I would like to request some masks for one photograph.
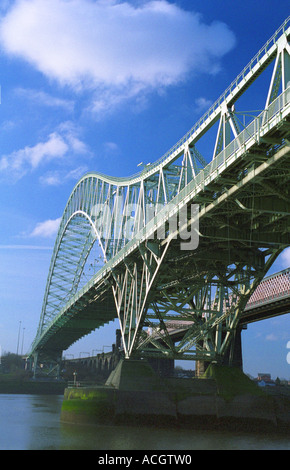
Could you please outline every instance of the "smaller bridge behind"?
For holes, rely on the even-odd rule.
[[[264,278],[250,298],[242,315],[240,323],[243,325],[290,312],[290,267],[284,270]]]
[[[273,274],[264,278],[258,286],[250,298],[243,313],[241,314],[240,326],[242,326],[276,316],[289,313],[290,311],[290,266],[289,268]],[[185,321],[171,320],[167,325],[171,336],[177,341],[183,332],[188,329],[192,322],[190,321]]]

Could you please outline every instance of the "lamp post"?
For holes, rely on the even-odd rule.
[[[18,337],[17,346],[17,354],[16,352],[17,356],[19,352],[19,344],[20,338],[21,324],[22,323],[20,320],[19,325]]]
[[[21,355],[23,355],[24,340],[24,338],[25,328],[23,328],[22,343],[21,351]]]
[[[97,352],[102,352],[102,350],[100,349],[93,349],[92,351],[92,355],[94,358],[94,354],[95,350]]]
[[[65,355],[64,360],[67,360],[68,355],[69,356],[73,358],[71,359],[74,359],[74,355],[72,354],[66,354],[66,357]]]
[[[75,370],[73,374],[74,382],[74,386],[76,386],[77,374],[77,373]]]
[[[88,352],[80,352],[79,357],[80,359],[82,354],[87,354],[87,357],[90,357],[90,353]]]

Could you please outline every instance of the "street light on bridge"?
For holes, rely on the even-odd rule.
[[[79,357],[80,358],[81,358],[81,354],[86,354],[87,356],[85,357],[90,357],[90,353],[88,352],[80,352]]]
[[[67,354],[63,357],[64,361],[65,359],[66,361],[69,356],[73,358],[71,359],[74,359],[74,355],[72,354]]]
[[[21,351],[21,355],[23,355],[24,342],[24,338],[25,328],[23,328],[22,343]]]
[[[17,346],[17,353],[16,353],[18,356],[19,350],[20,334],[21,330],[21,326],[22,322],[20,320],[19,325],[18,337]]]
[[[95,350],[97,352],[103,352],[103,350],[99,349],[93,349],[92,352],[92,358],[94,355]]]

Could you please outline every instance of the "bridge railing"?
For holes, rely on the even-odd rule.
[[[290,297],[290,268],[285,270],[268,277],[263,280],[257,288],[248,302],[245,311],[255,307],[264,305],[270,302],[282,300]]]
[[[245,310],[249,310],[250,309],[258,306],[261,305],[261,306],[276,300],[282,300],[285,298],[289,298],[290,294],[290,287],[289,290],[282,293],[280,293],[269,295],[263,299],[258,300],[249,302],[248,303],[245,309]]]
[[[80,381],[76,380],[78,381],[68,381],[67,386],[67,388],[82,388],[95,387],[97,386],[96,382],[90,381]]]

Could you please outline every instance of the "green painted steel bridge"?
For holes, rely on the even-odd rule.
[[[281,251],[290,245],[290,42],[290,16],[217,100],[186,135],[160,159],[143,167],[142,171],[128,178],[111,177],[93,172],[85,175],[74,188],[65,208],[57,236],[51,261],[38,330],[30,352],[36,368],[40,362],[59,363],[63,351],[82,337],[115,319],[119,319],[125,358],[149,356],[222,362],[230,349],[247,302]],[[250,113],[239,108],[240,99],[262,74],[265,78],[259,93],[264,96],[264,106],[260,112]],[[173,342],[167,327],[171,321],[190,321],[191,325],[177,343]],[[211,153],[203,155],[199,145],[205,140],[212,143]]]

